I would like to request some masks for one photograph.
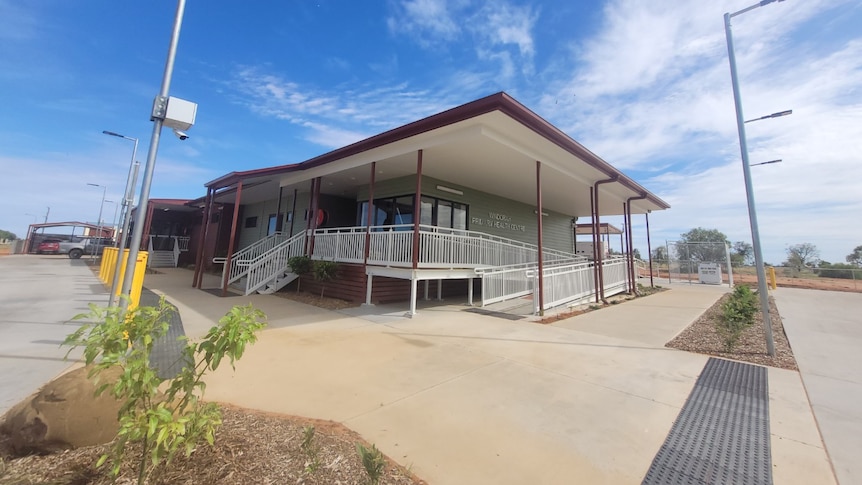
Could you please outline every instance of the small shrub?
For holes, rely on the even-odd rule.
[[[757,297],[747,285],[737,285],[734,290],[726,302],[722,306],[722,316],[717,326],[717,330],[724,340],[725,352],[731,352],[738,341],[744,329],[753,323],[753,317],[757,310]]]
[[[336,278],[338,267],[338,263],[331,261],[315,261],[313,267],[314,278],[321,283],[321,300],[323,297],[326,283]]]
[[[370,449],[365,447],[360,443],[356,443],[356,448],[362,462],[363,467],[368,477],[368,483],[372,485],[377,485],[384,472],[385,466],[385,456],[378,450],[373,443]]]
[[[320,465],[320,463],[318,454],[319,448],[314,440],[315,434],[315,426],[310,425],[303,428],[302,440],[300,446],[301,451],[305,454],[308,460],[306,463],[306,471],[312,473],[318,469]]]
[[[105,308],[90,304],[90,313],[78,315],[75,319],[88,319],[94,323],[85,324],[66,338],[64,344],[73,348],[83,346],[85,363],[93,367],[87,376],[95,381],[97,395],[107,391],[122,404],[118,414],[119,430],[111,452],[100,457],[95,466],[102,466],[110,457],[112,466],[111,473],[116,477],[119,473],[130,443],[140,443],[140,455],[137,459],[137,484],[145,483],[147,476],[161,463],[170,463],[176,452],[183,450],[188,457],[201,441],[213,445],[215,432],[222,422],[217,404],[201,401],[205,386],[203,377],[207,371],[215,370],[226,356],[231,365],[243,355],[246,346],[258,340],[256,333],[264,327],[265,314],[249,306],[235,307],[213,327],[199,344],[186,342],[182,352],[185,365],[176,377],[163,380],[149,362],[155,341],[167,333],[172,312],[177,310],[162,298],[158,307],[141,306],[127,312],[118,307]],[[102,371],[118,366],[124,371],[112,382],[99,382]]]
[[[312,270],[313,262],[308,256],[296,256],[289,259],[287,263],[293,273],[300,277],[303,275],[308,273]],[[300,283],[301,279],[297,279],[297,294],[300,290]]]

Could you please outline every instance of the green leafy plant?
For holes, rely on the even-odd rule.
[[[722,315],[717,325],[717,329],[724,341],[725,352],[730,352],[734,349],[744,329],[753,323],[753,319],[754,315],[757,311],[757,297],[747,285],[738,285],[734,289],[727,301],[722,306]]]
[[[313,261],[307,256],[296,256],[290,258],[287,263],[293,273],[299,277],[310,272],[313,266]],[[300,289],[301,278],[297,280],[297,293],[299,293]]]
[[[232,366],[242,356],[247,346],[257,341],[257,334],[265,325],[265,314],[249,305],[234,307],[215,325],[198,345],[187,341],[182,351],[182,359],[186,364],[176,376],[170,379],[159,378],[156,368],[150,367],[150,357],[155,341],[167,333],[172,312],[178,311],[162,298],[157,307],[142,306],[126,312],[117,307],[107,308],[91,304],[89,313],[78,315],[74,319],[86,319],[94,323],[85,324],[66,338],[64,344],[74,348],[83,346],[85,363],[91,368],[87,376],[95,381],[97,395],[107,391],[122,404],[118,414],[119,428],[117,438],[111,452],[100,457],[96,465],[101,466],[111,459],[111,474],[117,476],[125,459],[128,443],[140,443],[141,451],[137,461],[137,482],[142,485],[148,475],[162,463],[169,464],[178,451],[183,450],[188,457],[202,440],[213,445],[215,432],[221,423],[220,411],[215,403],[204,403],[201,399],[206,387],[203,378],[207,371],[215,370],[226,357]],[[117,367],[122,370],[114,381],[100,382],[101,372]]]
[[[323,297],[326,283],[336,278],[338,267],[338,263],[331,261],[315,261],[313,267],[313,272],[315,280],[321,282],[321,300]]]
[[[319,448],[314,440],[315,436],[315,426],[310,425],[303,428],[302,439],[300,446],[301,451],[305,454],[308,460],[306,463],[306,471],[312,473],[318,469],[320,465],[319,456],[318,457]]]
[[[368,477],[368,483],[372,485],[377,485],[384,472],[385,466],[385,458],[381,451],[380,452],[373,443],[370,449],[367,448],[360,443],[356,443],[356,448],[361,460],[364,469]]]

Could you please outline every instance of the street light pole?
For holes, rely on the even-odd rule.
[[[145,221],[149,196],[162,127],[164,123],[164,117],[158,117],[153,114],[151,118],[154,124],[143,178],[132,238],[129,244],[129,254],[120,294],[130,297],[132,284]],[[160,91],[154,102],[154,112],[157,104],[167,100],[169,91],[186,1],[178,0],[172,32]],[[125,299],[122,304],[123,309],[128,307],[129,300]]]
[[[735,106],[740,147],[752,238],[758,282],[758,291],[763,319],[768,356],[775,356],[775,351],[772,326],[770,316],[765,271],[764,267],[751,177],[745,128],[745,122],[743,114],[731,28],[731,18],[746,12],[779,0],[764,0],[747,8],[733,13],[724,13],[724,21]]]
[[[139,140],[136,138],[128,137],[111,131],[103,130],[104,134],[129,140],[134,142],[133,152],[132,154],[126,188],[122,202],[121,221],[121,237],[115,238],[115,245],[118,249],[118,254],[109,299],[109,307],[116,307],[116,295],[123,262],[123,255],[126,248],[126,242],[128,238],[128,231],[130,226],[131,210],[134,199],[134,192],[140,163],[136,161],[136,156]]]
[[[114,239],[116,239],[117,219],[118,209],[118,205],[116,201],[110,200],[106,200],[103,202],[113,204],[115,207],[114,214],[112,220],[111,229],[111,233]]]
[[[102,234],[103,231],[101,222],[104,203],[105,203],[106,191],[106,186],[98,184],[87,183],[88,186],[101,187],[103,188],[103,194],[102,199],[100,204],[100,208],[99,215],[97,221],[99,232],[97,243],[93,250],[91,256],[94,261],[96,254],[101,246]]]

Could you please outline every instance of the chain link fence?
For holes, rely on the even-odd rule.
[[[667,241],[664,247],[654,253],[654,270],[660,278],[667,278],[668,282],[682,282],[697,283],[706,282],[715,284],[732,283],[732,275],[730,267],[729,249],[725,243],[707,242]]]

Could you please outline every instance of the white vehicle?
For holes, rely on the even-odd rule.
[[[109,247],[113,246],[113,240],[106,238],[100,238],[78,237],[74,236],[68,241],[61,241],[59,244],[59,253],[68,255],[70,259],[77,259],[86,254],[93,254],[100,255],[105,247]]]

